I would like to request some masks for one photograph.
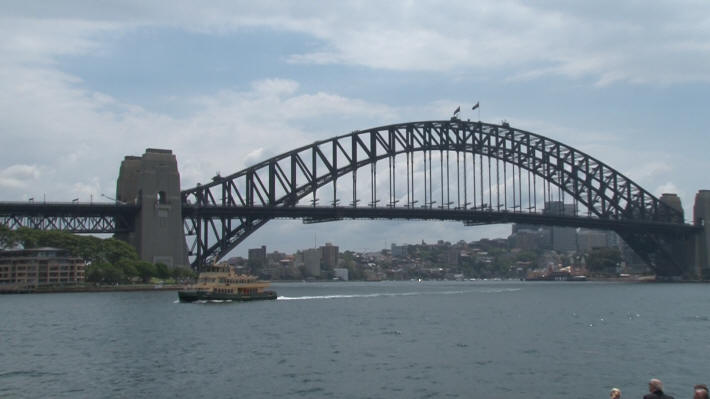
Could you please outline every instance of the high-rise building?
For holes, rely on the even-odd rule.
[[[248,250],[248,263],[249,267],[253,270],[258,270],[262,268],[266,265],[266,246],[262,246],[259,248],[253,248]]]
[[[408,250],[409,246],[407,245],[403,245],[399,246],[393,243],[392,245],[391,243],[391,256],[394,257],[406,257],[408,254]]]
[[[581,229],[577,234],[578,250],[581,251],[589,251],[595,248],[603,248],[609,246],[608,232],[597,230]]]
[[[325,246],[320,247],[321,252],[322,256],[322,260],[323,266],[327,269],[331,270],[338,266],[339,247],[335,246],[330,243],[326,243]]]
[[[523,250],[533,250],[544,247],[544,242],[546,235],[541,229],[531,230],[527,229],[525,230],[519,229],[508,237],[509,246],[512,248],[517,248]]]
[[[307,249],[303,251],[303,262],[304,266],[307,276],[312,277],[319,277],[320,275],[321,254],[321,250],[317,248]]]
[[[572,227],[567,227],[552,226],[543,228],[549,232],[550,245],[552,249],[561,252],[577,251],[577,245],[576,228]],[[543,214],[547,215],[568,216],[575,216],[577,212],[575,204],[566,204],[560,201],[550,201],[545,203]]]
[[[451,266],[458,266],[460,262],[460,256],[461,250],[458,248],[448,248],[447,253],[447,264]]]

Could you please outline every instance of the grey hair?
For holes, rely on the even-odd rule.
[[[649,381],[649,385],[653,387],[654,389],[659,390],[663,390],[663,383],[658,379],[654,378]]]

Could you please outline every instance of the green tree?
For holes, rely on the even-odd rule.
[[[125,276],[120,268],[107,263],[96,262],[89,266],[86,271],[86,280],[93,283],[112,284],[116,284],[125,281]]]
[[[23,248],[34,248],[38,247],[39,236],[42,231],[25,228],[19,228],[16,232],[17,241],[21,244]]]
[[[113,238],[102,240],[100,247],[98,248],[99,254],[104,261],[114,264],[123,259],[128,259],[138,261],[138,255],[134,248],[129,244],[123,241]]]
[[[14,231],[3,225],[0,225],[0,249],[5,248],[13,248],[17,244],[18,240],[17,234]]]
[[[102,269],[99,265],[95,264],[90,264],[86,269],[85,274],[85,278],[87,282],[98,283],[102,283],[104,274]]]
[[[538,255],[535,251],[529,250],[524,250],[519,252],[515,255],[515,259],[516,261],[527,262],[535,262],[538,256]]]
[[[136,266],[137,262],[136,260],[125,258],[120,258],[114,265],[121,270],[126,279],[130,279],[136,277],[140,277],[139,273]]]
[[[81,238],[78,247],[74,250],[72,250],[72,254],[81,258],[87,262],[99,261],[103,259],[99,255],[101,251],[100,250],[104,240],[97,237],[91,236],[81,236]]]
[[[117,284],[126,281],[126,277],[122,270],[118,267],[111,264],[107,264],[102,268],[103,276],[102,282],[110,284]]]
[[[149,262],[145,261],[138,261],[135,266],[137,271],[138,275],[144,283],[149,282],[151,278],[157,274],[155,265]]]
[[[78,256],[88,262],[95,262],[117,264],[120,260],[125,259],[136,261],[138,260],[138,256],[134,248],[127,243],[114,238],[102,239],[92,236],[82,236],[60,231],[44,231],[25,228],[20,228],[11,235],[13,241],[21,244],[24,248],[49,247],[54,247],[68,250],[74,256]]]
[[[616,273],[616,268],[622,260],[620,252],[618,248],[596,248],[589,252],[587,259],[587,266],[590,271],[600,273],[611,274]]]
[[[342,253],[343,265],[348,271],[348,276],[349,280],[363,280],[363,275],[362,271],[358,266],[354,259],[354,255],[352,251],[346,251]]]
[[[166,279],[170,277],[171,275],[170,270],[166,264],[162,263],[156,263],[155,265],[156,273],[156,277],[160,278],[161,279]]]
[[[178,282],[195,279],[197,276],[193,269],[181,267],[177,267],[173,269],[171,274],[174,280]]]

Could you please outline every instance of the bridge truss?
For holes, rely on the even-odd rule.
[[[138,206],[106,203],[95,203],[89,204],[81,203],[2,202],[0,206],[0,224],[12,229],[25,228],[44,230],[57,230],[75,233],[91,233],[91,234],[128,232],[133,230],[134,218],[138,211]]]
[[[616,170],[583,152],[552,139],[508,126],[452,119],[447,121],[428,121],[397,124],[358,131],[321,141],[287,152],[225,177],[215,176],[210,183],[182,191],[186,237],[192,238],[188,248],[195,267],[218,260],[273,217],[303,218],[307,223],[347,218],[390,218],[460,220],[469,225],[534,220],[544,224],[565,223],[571,225],[613,229],[653,267],[670,275],[683,268],[670,252],[676,241],[692,233],[692,226],[683,224],[683,214],[667,205]]]

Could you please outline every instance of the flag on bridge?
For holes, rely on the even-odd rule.
[[[458,114],[460,111],[460,106],[458,106],[456,110],[454,112],[454,116]]]
[[[477,102],[472,108],[472,110],[477,110],[475,109],[479,108],[479,103],[477,100]]]

